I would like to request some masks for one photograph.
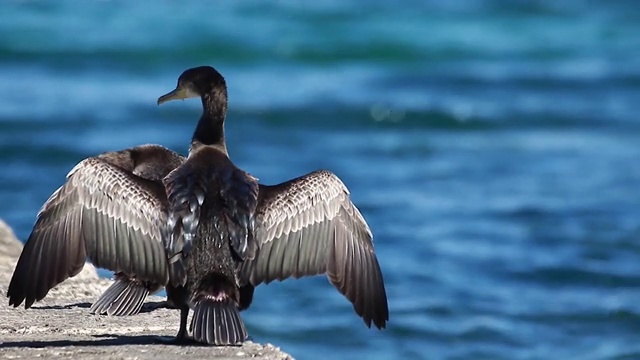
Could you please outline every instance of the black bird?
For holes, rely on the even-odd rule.
[[[238,344],[246,339],[247,332],[238,312],[251,304],[254,287],[274,280],[326,273],[331,283],[352,302],[355,310],[369,327],[373,324],[380,329],[385,327],[388,320],[388,305],[382,276],[372,243],[372,235],[363,217],[350,200],[348,190],[338,177],[327,171],[317,171],[275,186],[258,184],[257,179],[236,167],[229,158],[224,137],[224,123],[227,107],[227,90],[223,77],[212,67],[204,66],[187,70],[179,77],[176,89],[158,99],[158,105],[168,100],[201,97],[204,110],[193,136],[188,158],[175,166],[169,166],[170,173],[162,179],[165,198],[156,191],[158,182],[149,182],[149,188],[140,187],[132,192],[125,181],[112,188],[97,187],[111,199],[121,199],[124,194],[133,193],[144,199],[153,198],[156,202],[132,201],[132,207],[139,206],[142,214],[152,204],[144,225],[131,223],[131,228],[153,231],[152,241],[122,235],[122,231],[113,230],[118,223],[108,217],[111,212],[97,210],[95,224],[67,221],[64,209],[51,217],[64,219],[63,234],[85,233],[97,230],[110,234],[112,241],[97,241],[108,245],[96,252],[86,251],[93,262],[111,254],[110,262],[103,260],[100,265],[124,273],[128,279],[166,285],[168,297],[181,311],[180,329],[177,338],[182,340],[188,335],[186,326],[189,309],[194,309],[191,325],[194,341],[219,345]],[[112,248],[140,249],[141,243],[149,246],[127,258],[136,268],[123,270],[116,267],[122,254],[105,251]],[[25,299],[40,299],[47,294],[21,288],[9,293],[10,302],[17,306]],[[26,281],[33,279],[43,271],[31,271],[31,260],[25,260],[26,265],[18,264],[14,276]],[[79,252],[78,246],[55,246],[54,261],[69,252]],[[57,243],[45,234],[36,238],[37,243]],[[56,278],[58,282],[77,273],[77,267]],[[165,259],[158,259],[155,253],[164,251]],[[107,207],[113,213],[119,207],[111,204]],[[49,282],[42,286],[47,290],[55,284]],[[72,182],[73,174],[62,188]],[[39,231],[39,219],[33,231]]]

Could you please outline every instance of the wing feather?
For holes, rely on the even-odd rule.
[[[318,171],[276,186],[260,186],[259,199],[256,217],[255,236],[259,247],[253,259],[248,259],[239,265],[239,275],[242,284],[256,285],[276,280],[326,273],[331,283],[352,302],[355,310],[369,327],[372,323],[379,328],[385,327],[388,319],[388,306],[382,274],[374,250],[371,232],[363,217],[349,198],[349,191],[338,177],[327,171]]]
[[[135,275],[139,278],[164,284],[169,279],[160,230],[166,219],[166,196],[162,184],[158,181],[149,180],[135,174],[150,170],[162,172],[159,167],[169,168],[182,161],[180,156],[162,147],[143,146],[114,153],[107,153],[83,160],[71,170],[65,183],[51,195],[38,214],[37,220],[16,266],[8,291],[11,305],[18,306],[24,301],[26,307],[43,298],[53,286],[80,272],[87,257],[98,267]],[[162,157],[155,164],[145,163],[146,169],[135,164],[135,156],[158,154]]]

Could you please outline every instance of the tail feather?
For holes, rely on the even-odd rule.
[[[149,290],[144,283],[130,279],[122,278],[118,278],[92,305],[90,309],[90,313],[103,315],[116,316],[126,316],[138,314],[142,307],[145,300],[149,294]]]
[[[229,345],[239,345],[245,341],[248,336],[244,323],[240,317],[239,309],[235,303],[227,298],[220,300],[209,298],[204,298],[198,302],[195,306],[191,324],[191,329],[194,340],[203,343],[222,346]]]

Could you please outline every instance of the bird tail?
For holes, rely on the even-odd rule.
[[[241,318],[237,304],[231,298],[224,296],[203,296],[195,305],[191,325],[191,329],[194,340],[203,343],[222,346],[231,345],[239,345],[245,341],[248,336],[244,323]]]
[[[93,303],[90,309],[90,313],[95,314],[114,316],[124,316],[135,315],[139,313],[145,300],[149,294],[149,290],[143,282],[138,281],[124,277],[117,277],[115,282]]]

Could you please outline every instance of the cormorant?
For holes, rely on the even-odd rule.
[[[186,70],[179,78],[176,89],[158,99],[158,104],[171,100],[201,97],[203,112],[193,136],[187,160],[161,147],[152,147],[159,155],[147,164],[157,164],[155,175],[148,178],[135,173],[135,166],[124,166],[97,158],[86,159],[72,170],[67,181],[45,204],[16,268],[9,290],[10,304],[17,306],[26,299],[26,307],[45,296],[49,289],[79,271],[87,254],[96,265],[122,273],[126,279],[167,286],[168,297],[181,311],[180,329],[176,338],[183,339],[188,335],[186,326],[189,309],[194,309],[191,325],[194,341],[217,345],[231,345],[243,342],[248,336],[238,311],[249,306],[252,300],[254,287],[261,283],[326,273],[331,283],[351,301],[357,314],[363,318],[367,326],[385,327],[389,314],[383,279],[373,246],[371,231],[359,211],[350,200],[347,188],[337,176],[328,171],[317,171],[274,186],[259,184],[256,178],[236,167],[228,156],[224,134],[224,123],[227,107],[227,90],[224,78],[213,67],[204,66]]]

